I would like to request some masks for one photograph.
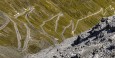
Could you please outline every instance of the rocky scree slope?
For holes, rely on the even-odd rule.
[[[115,58],[115,16],[111,16],[107,18],[102,18],[102,20],[97,25],[85,32],[84,32],[77,36],[66,40],[60,44],[58,44],[54,47],[50,47],[47,49],[41,51],[41,52],[34,54],[29,55],[26,57],[24,58]]]

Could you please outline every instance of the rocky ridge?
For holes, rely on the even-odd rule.
[[[53,46],[41,51],[40,52],[35,54],[28,55],[24,58],[115,58],[115,16],[111,16],[107,18],[102,18],[102,20],[95,26],[87,31],[84,32],[77,36],[70,38],[66,40],[60,44],[56,44],[54,48]]]

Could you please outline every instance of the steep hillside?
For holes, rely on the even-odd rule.
[[[99,23],[95,26],[89,30],[85,32],[84,32],[77,36],[72,38],[70,38],[66,40],[60,44],[56,45],[55,47],[51,47],[41,51],[40,52],[35,54],[27,55],[29,57],[24,57],[27,58],[115,58],[115,16],[110,16],[112,17],[104,18],[102,19],[100,23]]]
[[[98,23],[102,17],[107,17],[113,15],[115,12],[115,0],[0,0],[0,47],[1,45],[0,50],[2,52],[1,47],[9,49],[8,52],[9,52],[8,54],[13,54],[10,51],[10,49],[16,52],[17,53],[14,58],[21,57],[19,55],[23,56],[23,55],[27,54],[31,54],[36,53],[43,49],[47,48],[52,45],[60,43],[67,38],[69,38],[75,36],[80,33],[86,30],[87,30]],[[8,53],[1,53],[0,51],[0,57],[5,58],[10,57],[8,58],[13,58],[11,55],[8,55],[6,54]],[[17,54],[17,57],[16,56]]]

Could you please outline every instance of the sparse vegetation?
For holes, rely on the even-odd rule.
[[[112,15],[114,15],[115,11],[115,0],[0,0],[0,26],[5,25],[3,24],[7,23],[7,20],[10,20],[10,22],[8,22],[4,28],[0,30],[0,45],[3,46],[9,46],[18,48],[22,49],[24,45],[24,41],[29,43],[25,43],[29,48],[30,49],[29,52],[33,51],[34,53],[37,47],[41,49],[47,46],[45,45],[48,45],[49,46],[58,42],[60,43],[61,42],[65,39],[76,35],[86,30],[87,30],[93,26],[98,23],[99,19],[103,18],[101,17],[106,17]],[[36,43],[44,46],[44,47],[33,45],[34,46],[29,46],[30,42],[38,42]],[[30,28],[30,37],[27,37],[29,33],[29,31],[26,30]],[[41,39],[44,44],[40,44],[39,41],[41,41]],[[27,41],[25,41],[26,38],[31,38]],[[27,26],[23,25],[26,24]],[[18,31],[16,31],[17,29]],[[17,32],[19,31],[19,33]],[[18,28],[15,28],[16,27]],[[29,28],[26,28],[27,27]],[[19,47],[20,46],[22,47]]]

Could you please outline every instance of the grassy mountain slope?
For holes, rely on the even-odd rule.
[[[51,45],[54,44],[62,42],[65,39],[76,35],[86,30],[87,30],[93,26],[98,23],[99,19],[103,18],[101,17],[106,17],[114,14],[115,12],[115,1],[113,0],[0,0],[0,45],[6,47],[12,47],[17,49],[17,51],[25,52],[30,53],[35,53],[42,49],[46,48]]]

